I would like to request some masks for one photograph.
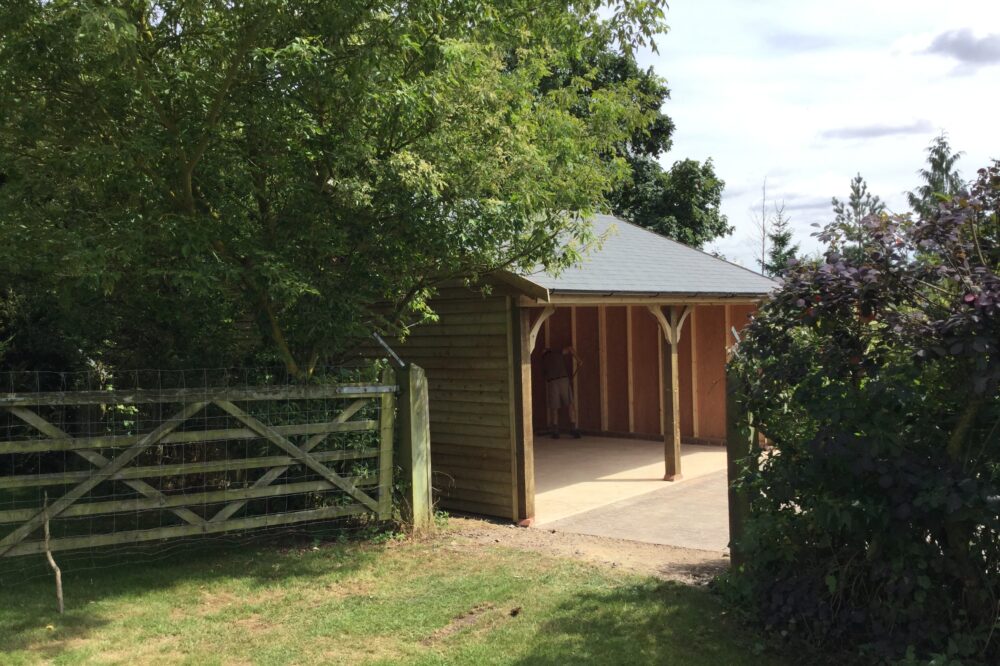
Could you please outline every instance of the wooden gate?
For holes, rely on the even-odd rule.
[[[0,557],[247,530],[370,513],[383,520],[391,515],[393,427],[396,388],[388,374],[381,383],[267,387],[0,394],[0,414],[7,412],[0,440]],[[41,538],[51,524],[51,540]]]

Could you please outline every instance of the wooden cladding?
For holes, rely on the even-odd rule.
[[[645,306],[608,305],[559,307],[543,325],[532,354],[532,411],[535,430],[543,430],[547,425],[544,380],[541,374],[540,356],[545,348],[559,349],[575,340],[575,350],[583,363],[575,380],[580,426],[583,430],[653,437],[662,437],[662,411],[660,384],[663,362],[658,340],[662,334],[656,321]],[[725,368],[728,352],[736,341],[731,330],[741,331],[756,308],[752,305],[698,305],[683,328],[679,347],[680,417],[681,436],[689,441],[720,443],[725,439]],[[561,414],[562,428],[567,426],[565,414]]]
[[[405,343],[389,341],[404,360],[424,368],[428,382],[433,494],[441,508],[478,513],[511,519],[519,512],[515,495],[514,450],[517,416],[513,409],[511,300],[501,288],[487,295],[462,288],[445,289],[432,303],[440,320],[415,327]]]

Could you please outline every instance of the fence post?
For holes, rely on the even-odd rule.
[[[743,387],[741,380],[732,370],[728,370],[726,378],[727,459],[730,548],[730,557],[733,568],[741,566],[745,562],[742,547],[745,524],[750,514],[750,497],[745,489],[737,489],[734,484],[740,475],[739,463],[750,455],[752,443],[756,434],[751,424],[750,414],[742,410],[738,399]]]
[[[421,367],[411,364],[397,372],[401,391],[399,405],[400,440],[399,463],[403,471],[403,478],[407,491],[405,511],[415,533],[429,531],[433,521],[433,502],[432,498],[428,384],[425,372]]]
[[[389,520],[392,516],[393,470],[393,446],[396,398],[393,393],[383,393],[381,397],[379,426],[379,485],[378,516],[379,520]],[[387,368],[382,372],[381,384],[392,384],[395,379],[393,371]]]

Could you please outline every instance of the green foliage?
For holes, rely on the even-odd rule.
[[[839,230],[837,241],[838,245],[834,249],[847,254],[858,255],[868,240],[865,235],[865,227],[863,222],[867,217],[883,214],[887,210],[884,202],[877,196],[869,193],[867,183],[860,173],[851,180],[850,193],[846,201],[833,197],[832,202],[833,211],[835,216],[833,226]]]
[[[225,365],[278,358],[296,375],[305,375],[374,331],[391,332],[428,314],[426,300],[442,280],[474,277],[499,268],[566,265],[590,232],[581,218],[599,208],[609,190],[629,172],[617,149],[656,120],[642,85],[630,79],[595,83],[598,73],[590,69],[551,89],[543,87],[555,72],[612,49],[627,53],[662,30],[662,3],[637,0],[598,3],[420,0],[376,6],[355,0],[334,3],[282,0],[223,5],[205,0],[170,0],[101,4],[16,0],[0,16],[0,159],[5,179],[0,189],[0,276],[34,311],[53,304],[51,338],[71,329],[84,355],[121,367]]]
[[[1000,644],[995,637],[1000,601],[1000,191],[1000,164],[981,170],[968,198],[948,202],[939,214],[918,221],[872,214],[859,222],[865,243],[846,256],[831,249],[823,260],[794,266],[784,274],[783,286],[749,326],[730,367],[743,387],[740,403],[774,448],[756,447],[742,463],[740,482],[753,498],[744,543],[747,563],[733,575],[734,588],[771,629],[835,650],[850,646],[872,659],[996,664],[1000,658]],[[844,247],[844,228],[833,224],[820,237],[835,247]]]
[[[610,196],[613,211],[625,219],[661,234],[695,247],[700,247],[715,238],[731,233],[733,228],[721,210],[722,193],[726,184],[716,174],[711,158],[703,163],[688,159],[675,162],[670,171],[664,171],[656,160],[649,157],[640,156],[629,158],[632,168],[632,178]]]
[[[546,82],[546,87],[564,87],[576,77],[592,77],[594,91],[621,86],[628,86],[635,91],[635,102],[640,105],[650,121],[614,145],[613,158],[627,160],[629,174],[609,193],[608,200],[613,213],[629,221],[679,241],[698,247],[715,238],[731,233],[732,229],[720,209],[724,182],[716,176],[711,159],[703,163],[688,159],[675,162],[670,171],[664,171],[657,158],[670,151],[675,124],[662,110],[670,95],[666,82],[650,69],[641,70],[632,54],[605,50],[573,63],[571,67]],[[582,107],[577,113],[585,115],[589,112]]]
[[[800,245],[792,243],[793,234],[790,225],[790,218],[785,215],[783,206],[777,206],[767,234],[770,245],[767,258],[762,267],[764,273],[769,276],[779,276],[789,267],[789,263],[797,258]]]
[[[923,183],[913,191],[907,193],[907,201],[916,214],[922,217],[929,217],[937,212],[941,203],[946,202],[953,196],[964,193],[966,188],[955,165],[964,153],[953,152],[947,138],[947,134],[943,133],[933,140],[927,151],[927,166],[918,171]]]

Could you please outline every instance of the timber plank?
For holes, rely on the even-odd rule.
[[[126,468],[110,476],[107,481],[120,481],[150,477],[175,476],[293,465],[299,462],[290,456],[264,457],[159,465],[144,467]],[[0,489],[66,485],[84,480],[93,475],[93,470],[61,473],[0,477]],[[315,459],[326,462],[372,458],[377,457],[379,450],[372,448],[323,452],[311,454]]]
[[[268,498],[318,492],[328,492],[332,489],[327,481],[308,481],[303,482],[262,487],[233,488],[197,493],[182,493],[167,495],[162,499],[148,498],[80,503],[72,505],[62,513],[61,517],[91,516],[112,513],[130,512],[206,505],[241,500]],[[0,510],[0,524],[18,522],[28,519],[37,512],[39,508]],[[377,484],[377,479],[373,477],[352,477],[359,486],[371,486]]]
[[[0,393],[0,407],[82,405],[127,405],[136,404],[214,402],[220,400],[236,402],[286,400],[341,399],[354,399],[364,395],[375,396],[396,390],[395,386],[371,384],[332,384],[326,385],[282,386],[247,389],[210,387],[206,388],[168,389],[157,390],[141,389],[126,391],[88,391],[21,393]]]
[[[334,518],[366,513],[367,509],[358,503],[339,507],[328,507],[291,513],[266,515],[225,521],[216,523],[208,522],[197,525],[189,525],[95,535],[57,539],[51,541],[49,550],[57,551],[160,540],[164,539],[280,526],[309,521],[326,520]],[[12,556],[43,553],[46,549],[45,542],[22,542],[5,552],[3,556]]]
[[[104,448],[117,448],[131,446],[140,439],[141,435],[86,437],[79,438],[65,437],[31,440],[0,442],[0,453],[37,453],[53,451],[69,451]],[[245,440],[260,439],[260,435],[247,428],[226,429],[174,432],[160,440],[164,444],[180,444],[234,440]],[[353,421],[273,426],[276,431],[287,436],[366,431],[376,429],[378,422],[373,420]]]

